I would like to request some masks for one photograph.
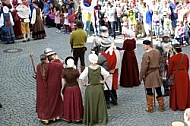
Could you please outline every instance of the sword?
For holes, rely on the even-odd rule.
[[[107,88],[110,93],[111,96],[115,103],[116,102],[117,102],[111,91],[108,86],[106,82],[105,83],[105,84]],[[104,79],[103,75],[99,75],[103,78],[101,79]]]

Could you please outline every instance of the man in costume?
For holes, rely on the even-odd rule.
[[[98,64],[105,68],[110,74],[109,78],[106,82],[107,86],[105,84],[104,87],[104,91],[105,97],[107,104],[107,108],[110,108],[110,103],[117,105],[117,95],[116,91],[118,88],[118,69],[120,61],[120,55],[118,49],[117,51],[113,40],[110,36],[109,38],[109,36],[107,27],[103,26],[100,29],[100,34],[99,38],[95,38],[94,43],[93,47],[94,46],[95,47],[91,50],[96,50],[96,54],[98,54]],[[111,103],[110,101],[110,96],[112,99]],[[97,40],[99,41],[96,41]]]
[[[156,45],[156,49],[158,49],[160,51],[161,57],[160,69],[160,73],[162,77],[162,79],[164,90],[164,96],[169,96],[169,90],[168,81],[166,75],[167,77],[168,64],[168,60],[170,56],[171,48],[172,50],[172,45],[170,39],[169,33],[164,33],[163,36],[163,38],[161,42],[160,42]]]
[[[21,28],[23,35],[24,39],[23,42],[30,41],[30,30],[29,23],[30,21],[29,16],[31,12],[30,13],[30,8],[28,2],[24,0],[19,2],[22,2],[20,3],[19,4],[16,8],[18,15],[20,18],[21,24]]]
[[[83,25],[82,22],[77,22],[76,25],[77,29],[71,33],[70,38],[70,43],[71,49],[73,52],[73,56],[75,60],[75,64],[77,68],[78,62],[79,57],[80,59],[81,68],[81,72],[84,70],[85,66],[85,52],[87,48],[86,49],[87,34],[82,28]]]
[[[147,107],[146,110],[147,112],[151,112],[151,114],[154,110],[154,99],[153,101],[155,94],[155,89],[157,94],[156,100],[157,99],[159,105],[159,109],[160,111],[164,111],[164,101],[161,90],[162,81],[160,77],[159,68],[161,57],[160,53],[157,49],[153,49],[151,46],[151,42],[148,40],[144,40],[143,43],[143,48],[145,51],[142,58],[140,74],[139,79],[141,82],[143,79],[146,92]]]

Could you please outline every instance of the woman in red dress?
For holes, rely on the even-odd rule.
[[[116,48],[119,50],[124,50],[124,54],[123,55],[121,68],[120,81],[120,86],[125,87],[129,87],[138,86],[140,85],[139,78],[139,72],[138,65],[134,49],[136,49],[136,42],[135,38],[132,37],[134,37],[133,32],[132,30],[127,30],[126,33],[126,39],[124,41],[123,46],[122,48],[118,47]]]
[[[74,64],[74,58],[72,57],[67,57],[65,60],[66,66],[68,67],[64,68],[63,74],[63,78],[65,82],[65,84],[63,92],[64,96],[63,107],[63,120],[67,121],[68,122],[73,122],[77,123],[82,122],[83,116],[83,105],[81,92],[77,79],[79,76],[79,72],[75,65]]]
[[[190,85],[188,72],[189,68],[189,59],[187,55],[182,53],[182,49],[180,45],[179,44],[175,44],[174,47],[174,52],[177,53],[173,56],[169,58],[169,62],[168,77],[170,77],[170,75],[174,74],[174,73],[178,66],[180,62],[182,55],[183,55],[182,63],[181,64],[178,70],[175,75],[174,80],[174,85],[170,86],[170,108],[175,111],[178,110],[182,110],[182,111],[186,109],[186,108],[190,108]]]

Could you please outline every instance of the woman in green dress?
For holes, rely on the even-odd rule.
[[[108,117],[106,103],[103,90],[103,85],[106,81],[109,76],[109,72],[107,71],[102,67],[97,64],[98,58],[96,54],[90,54],[89,57],[90,65],[84,69],[79,78],[84,86],[86,86],[85,95],[84,115],[84,121],[85,125],[90,126],[95,125],[93,124],[102,125],[106,125],[108,121]],[[100,79],[100,75],[104,75],[104,79],[102,80]],[[88,82],[84,82],[86,81],[84,80],[88,75]]]

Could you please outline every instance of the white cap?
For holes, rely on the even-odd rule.
[[[89,61],[94,64],[97,63],[98,59],[98,56],[95,54],[93,53],[89,55]]]

